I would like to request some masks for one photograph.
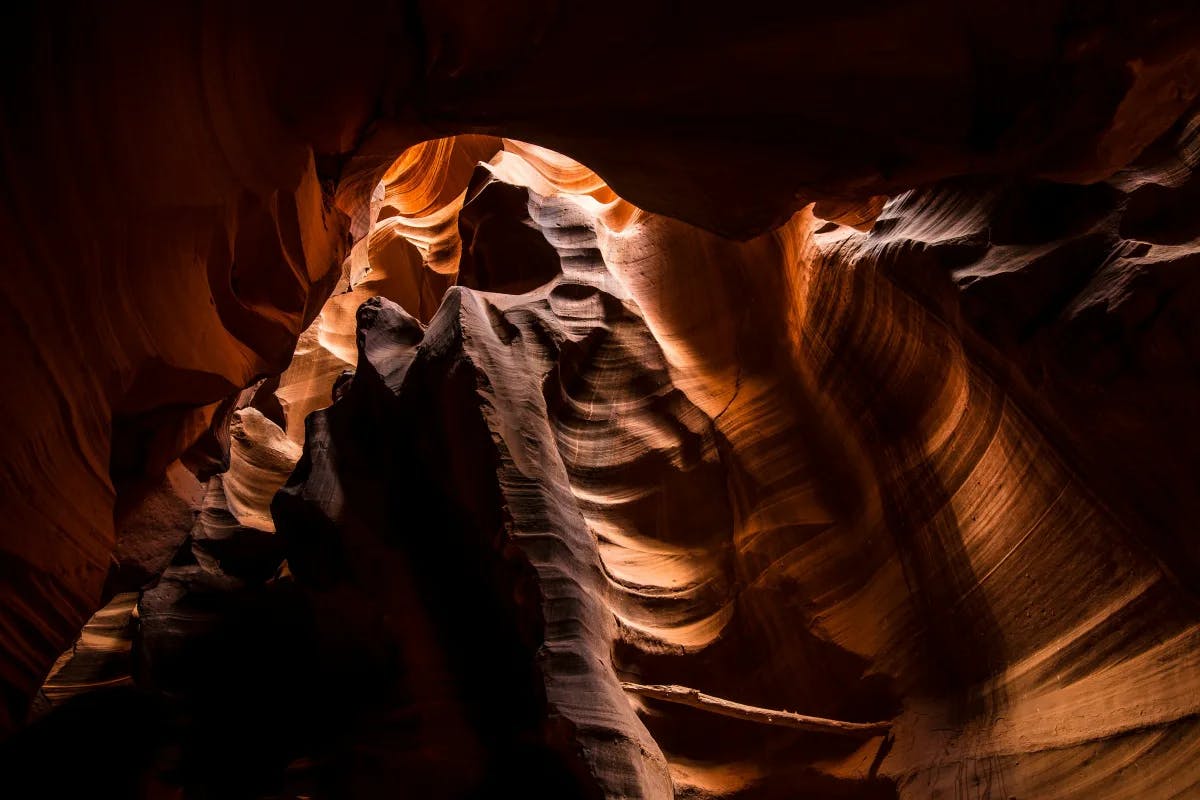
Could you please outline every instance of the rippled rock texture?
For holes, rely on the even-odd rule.
[[[511,739],[534,740],[560,766],[606,796],[770,797],[797,791],[835,797],[1088,797],[1185,796],[1200,778],[1190,770],[1198,663],[1195,605],[1169,533],[1119,517],[1065,461],[1052,436],[1087,429],[1054,404],[1031,403],[1022,373],[983,367],[1022,352],[982,334],[963,275],[996,256],[1011,231],[1011,194],[1108,192],[1093,218],[1113,250],[1074,267],[1090,276],[1119,267],[1122,175],[1101,190],[1033,184],[976,191],[956,185],[897,197],[865,234],[800,213],[776,233],[740,244],[632,208],[614,196],[600,203],[585,170],[545,152],[513,144],[488,169],[495,178],[534,186],[522,211],[559,255],[562,275],[521,296],[455,289],[426,330],[396,306],[376,300],[360,309],[360,368],[342,401],[310,418],[308,455],[275,505],[299,580],[329,592],[354,591],[416,668],[405,681],[441,683],[451,674],[470,687],[440,699],[431,688],[407,690],[435,705],[421,719],[463,726],[488,754],[466,758],[494,782],[490,758],[512,763]],[[619,680],[688,685],[733,701],[851,720],[893,720],[891,735],[863,740],[759,726],[650,700],[614,697]],[[1080,228],[1041,219],[1025,235],[1024,253],[1068,250]],[[487,697],[471,700],[502,669],[528,721]],[[436,544],[407,521],[421,503],[443,508]],[[1044,318],[1052,342],[1067,338],[1074,319],[1053,308]],[[1173,159],[1188,160],[1190,122],[1171,135]],[[472,569],[472,599],[444,570]],[[396,575],[416,575],[417,597],[397,587]],[[1111,406],[1135,417],[1138,407],[1117,395]],[[429,630],[477,631],[440,642]],[[479,617],[480,606],[503,610],[503,622]],[[478,674],[480,642],[496,657]],[[1145,443],[1126,446],[1130,459],[1148,456]],[[1066,372],[1056,385],[1083,390]]]
[[[1189,2],[901,4],[782,10],[755,3],[719,12],[667,3],[351,3],[329,10],[197,3],[30,8],[13,19],[2,73],[0,335],[6,343],[0,461],[0,765],[16,784],[115,796],[324,797],[532,795],[551,797],[1186,797],[1196,792],[1197,473],[1196,178],[1200,21]],[[640,694],[629,685],[684,685],[731,702],[890,727],[887,736],[849,737],[735,720]]]

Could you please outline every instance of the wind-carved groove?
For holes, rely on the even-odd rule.
[[[585,221],[572,223],[569,205],[541,198],[531,217],[556,221],[549,238],[569,246],[570,258],[563,258],[563,276],[549,292],[551,306],[568,337],[544,383],[545,404],[574,499],[596,539],[603,569],[609,583],[608,604],[619,625],[612,663],[626,687],[666,685],[658,700],[700,696],[703,712],[720,706],[728,714],[662,713],[662,706],[642,707],[645,722],[668,757],[720,772],[764,747],[795,764],[843,750],[846,745],[801,743],[793,737],[840,728],[865,738],[885,734],[887,723],[828,720],[804,715],[750,732],[744,725],[773,716],[767,698],[773,687],[785,687],[795,666],[810,660],[856,677],[862,664],[835,646],[800,632],[779,637],[762,616],[787,611],[764,608],[782,578],[770,562],[748,583],[736,539],[737,521],[730,495],[730,470],[740,469],[717,427],[717,419],[743,399],[742,369],[739,363],[734,390],[718,412],[708,417],[675,386],[663,352],[636,304],[609,294],[600,287],[617,287]],[[718,757],[711,744],[735,734],[741,743]],[[878,688],[867,689],[866,707],[892,711],[890,702],[878,703]],[[881,779],[866,790],[887,796],[887,782]],[[780,693],[785,702],[805,703],[790,688]],[[754,687],[739,677],[757,671]],[[750,602],[743,606],[745,586],[752,586]],[[681,683],[702,688],[675,691]]]

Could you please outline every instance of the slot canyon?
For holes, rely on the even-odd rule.
[[[1192,0],[878,1],[850,4],[405,0],[309,4],[135,1],[30,5],[8,12],[0,95],[0,336],[4,344],[0,450],[0,797],[185,799],[498,798],[753,800],[1168,800],[1200,797],[1200,275],[1200,124],[1200,10]]]

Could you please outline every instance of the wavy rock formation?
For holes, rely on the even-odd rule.
[[[0,729],[9,729],[21,718],[24,699],[43,680],[47,667],[99,604],[113,547],[116,494],[158,475],[204,432],[219,401],[258,378],[286,367],[297,337],[320,308],[336,275],[348,229],[321,184],[311,148],[280,124],[259,84],[239,78],[252,56],[230,40],[207,51],[180,43],[202,40],[190,10],[145,7],[105,18],[96,11],[77,8],[78,17],[35,9],[28,26],[14,20],[16,68],[5,75],[4,168],[6,187],[2,229],[6,260],[0,329],[10,361],[2,411],[7,429],[0,511],[5,523],[0,590],[1,683],[5,693]],[[39,225],[49,209],[68,225]]]
[[[512,761],[506,739],[533,737],[578,773],[569,756],[582,751],[590,788],[608,796],[670,796],[660,758],[678,796],[757,797],[803,789],[822,796],[1145,796],[1170,775],[1172,792],[1186,794],[1199,778],[1181,767],[1195,756],[1187,740],[1197,679],[1195,604],[1156,557],[1080,481],[1008,389],[975,363],[951,320],[954,296],[911,295],[897,284],[907,263],[938,269],[936,245],[978,218],[978,203],[952,206],[940,229],[914,219],[920,240],[903,227],[912,196],[888,203],[873,231],[862,233],[801,214],[778,232],[742,245],[593,196],[596,188],[562,157],[527,162],[508,142],[488,172],[542,189],[509,215],[534,222],[560,258],[562,276],[521,295],[459,291],[449,296],[427,331],[395,306],[367,304],[360,313],[360,369],[343,400],[310,421],[310,455],[277,505],[301,584],[356,594],[415,668],[406,691],[430,704],[421,718],[471,731],[486,755],[457,753],[473,765]],[[612,696],[619,678],[688,685],[736,702],[864,721],[894,717],[894,735],[865,742],[768,728],[630,697],[647,728],[631,723]],[[497,680],[471,671],[483,642],[491,653],[514,652],[510,669],[542,685],[520,704],[540,720],[533,733],[496,732],[486,720],[514,717],[472,694]],[[449,540],[433,548],[421,534],[392,527],[416,496],[443,510]],[[463,603],[457,581],[439,575],[482,557],[482,584],[499,599]],[[500,604],[510,620],[451,648],[438,642],[437,629],[477,631],[479,607]],[[512,778],[461,767],[450,793]],[[417,598],[392,586],[399,575],[416,576]],[[514,277],[527,268],[527,252],[515,247]]]
[[[782,10],[769,3],[682,12],[673,3],[352,3],[328,9],[195,3],[24,8],[10,20],[0,87],[1,338],[7,343],[0,420],[0,739],[0,773],[50,792],[123,796],[374,797],[404,790],[436,798],[519,792],[550,797],[1185,797],[1196,793],[1197,506],[1195,225],[1200,16],[1183,0],[951,4],[927,1]],[[886,725],[889,734],[856,738],[740,720],[665,700],[705,695],[732,706]],[[683,686],[682,695],[629,687]]]
[[[359,240],[343,264],[340,285],[307,330],[300,335],[292,361],[280,377],[276,393],[286,416],[285,428],[294,441],[302,443],[306,415],[329,404],[331,390],[341,373],[355,369],[357,357],[354,345],[355,310],[369,298],[379,296],[395,301],[426,321],[434,314],[446,289],[453,284],[462,251],[456,220],[465,198],[468,180],[477,162],[491,157],[499,147],[499,141],[487,137],[465,136],[428,141],[407,149],[385,174],[371,197],[369,233]]]

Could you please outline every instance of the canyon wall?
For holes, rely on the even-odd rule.
[[[0,592],[0,731],[20,729],[32,698],[42,731],[63,703],[109,682],[272,723],[278,747],[204,777],[224,753],[216,715],[194,724],[186,785],[277,787],[285,768],[295,788],[364,796],[404,781],[449,795],[541,777],[545,795],[771,797],[803,788],[823,796],[1185,796],[1192,789],[1196,542],[1195,291],[1196,17],[1186,3],[972,7],[925,2],[816,12],[748,8],[736,17],[645,2],[597,8],[534,2],[496,12],[477,3],[350,4],[328,13],[203,3],[24,11],[3,77],[5,377]],[[892,735],[867,741],[761,729],[628,694],[621,682],[680,684],[753,705],[891,725]],[[282,726],[277,712],[302,681],[338,683],[337,652],[351,653],[386,703],[345,716],[324,695],[307,725]],[[128,663],[62,655],[90,615],[113,599],[79,642],[130,638]],[[254,648],[257,684],[214,667],[265,628],[280,634]],[[289,654],[319,664],[251,703]],[[333,746],[313,729],[349,718],[347,738]]]

